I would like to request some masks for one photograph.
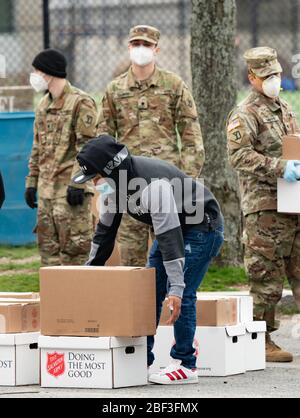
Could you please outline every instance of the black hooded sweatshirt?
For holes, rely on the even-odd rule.
[[[4,186],[1,173],[0,171],[0,208],[1,208],[5,199],[5,195]]]
[[[223,219],[218,202],[210,191],[198,181],[191,178],[171,164],[161,160],[153,158],[131,156],[126,146],[117,142],[110,136],[104,135],[88,142],[77,157],[80,165],[86,167],[88,171],[101,174],[114,191],[102,197],[100,218],[93,240],[89,259],[86,265],[104,265],[110,256],[113,250],[118,229],[122,218],[122,213],[126,212],[134,218],[152,227],[161,252],[169,283],[169,295],[182,296],[184,288],[184,232],[192,227],[200,231],[208,231],[213,230],[223,225]]]

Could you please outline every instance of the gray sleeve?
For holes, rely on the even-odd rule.
[[[175,201],[172,187],[167,180],[156,180],[149,185],[143,192],[142,197],[142,204],[150,212],[155,235],[158,242],[167,274],[170,287],[168,294],[180,297],[182,297],[185,286],[183,269],[185,260],[184,253],[184,244],[181,226]]]

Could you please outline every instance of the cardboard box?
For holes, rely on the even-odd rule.
[[[39,339],[39,346],[41,349],[41,387],[70,388],[115,388],[144,385],[147,385],[147,350],[146,337],[136,338],[95,337],[53,337],[41,336]]]
[[[238,303],[237,298],[219,298],[210,297],[206,298],[202,298],[197,300],[196,310],[197,326],[215,326],[236,325],[238,321]],[[167,305],[168,303],[166,299],[163,305],[160,321],[160,325],[165,325],[170,316],[170,311]]]
[[[283,136],[282,141],[282,153],[283,159],[290,160],[300,160],[300,134],[293,134],[291,135],[287,135]]]
[[[197,296],[199,300],[216,299],[224,299],[233,298],[237,300],[237,324],[246,324],[253,321],[253,297],[248,294],[248,292],[240,293],[242,292],[199,292]]]
[[[38,341],[39,333],[24,333],[20,334],[16,333],[17,334],[0,334],[0,386],[13,386],[32,385],[39,384],[40,366],[40,357],[38,347]]]
[[[290,183],[280,177],[277,181],[277,212],[281,213],[298,214],[300,213],[300,181]]]
[[[287,182],[282,177],[277,180],[277,192],[278,198],[277,205],[277,211],[280,213],[300,214],[300,181],[291,183]],[[282,144],[282,155],[283,159],[290,160],[300,160],[300,135],[287,135],[283,137]]]
[[[265,339],[266,329],[266,322],[262,321],[255,321],[246,325],[245,351],[245,358],[246,367],[245,365],[247,371],[264,370],[266,367]]]
[[[41,321],[41,334],[49,336],[122,336],[126,337],[154,335],[156,330],[155,279],[155,269],[150,269],[134,267],[119,267],[63,266],[61,267],[48,267],[40,269]]]
[[[244,325],[236,325],[238,326],[218,327],[197,327],[195,337],[199,347],[199,353],[197,359],[198,376],[227,376],[245,373],[246,369],[245,360],[245,349],[246,331]]]
[[[33,299],[29,302],[27,301],[23,302],[19,299],[12,300],[8,299],[4,303],[4,299],[0,301],[0,334],[12,333],[38,332],[40,329],[40,304]]]
[[[23,299],[38,299],[40,298],[39,293],[33,292],[0,292],[0,299]]]
[[[198,358],[196,363],[198,370],[198,376],[228,376],[238,374],[245,373],[246,369],[245,359],[246,339],[246,329],[242,324],[237,326],[219,327],[205,327],[197,326],[194,341],[195,354]],[[171,348],[175,342],[172,326],[159,326],[156,334],[153,352],[155,357],[155,361],[150,370],[151,374],[169,365],[171,361],[170,352]]]

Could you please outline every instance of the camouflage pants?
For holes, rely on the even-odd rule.
[[[82,206],[71,207],[66,201],[66,197],[54,199],[46,199],[40,198],[38,204],[38,244],[43,266],[60,265],[81,265],[85,263],[88,258],[91,242],[93,235],[93,224],[91,208],[91,195],[87,194],[85,198]]]
[[[282,296],[283,286],[285,277],[287,277],[291,286],[298,307],[300,308],[300,216],[294,215],[281,214],[274,211],[263,211],[251,214],[245,217],[244,244],[245,242],[245,267],[249,278],[251,289],[251,293],[254,299],[254,315],[256,320],[266,320],[269,332],[276,330],[279,325],[275,319],[275,309]]]
[[[144,266],[146,265],[148,250],[149,230],[150,230],[149,226],[135,220],[125,213],[123,216],[121,224],[119,230],[118,238],[118,242],[120,250],[121,261],[122,265],[129,266]]]

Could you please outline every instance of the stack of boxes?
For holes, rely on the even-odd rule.
[[[0,293],[0,386],[15,386],[37,384],[39,383],[39,358],[38,341],[40,325],[40,304],[39,295],[35,293]]]
[[[146,336],[155,334],[156,317],[155,302],[155,270],[131,267],[48,267],[40,270],[41,318],[41,336],[38,341],[41,352],[41,387],[88,388],[114,388],[147,384],[147,355]]]
[[[197,324],[194,343],[198,372],[198,376],[226,376],[244,373],[248,371],[261,370],[265,369],[265,342],[266,322],[253,322],[253,298],[246,295],[232,294],[228,295],[213,293],[200,293],[197,302]],[[169,316],[167,301],[165,301],[163,308],[160,324],[158,328],[154,347],[155,361],[151,369],[153,373],[166,366],[171,362],[170,353],[171,347],[174,343],[173,327],[165,325],[166,320]]]

